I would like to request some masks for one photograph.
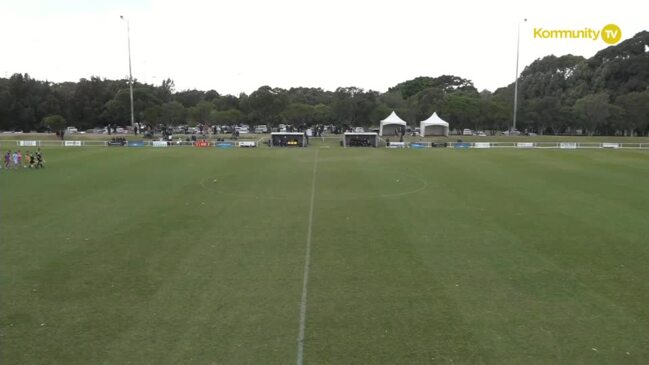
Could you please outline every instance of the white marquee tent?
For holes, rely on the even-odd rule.
[[[448,137],[449,133],[449,123],[443,120],[435,112],[429,118],[425,120],[420,122],[420,136],[444,136]]]
[[[380,122],[379,135],[382,136],[391,136],[395,134],[395,130],[399,128],[406,128],[407,123],[397,116],[397,114],[393,111],[388,117]]]

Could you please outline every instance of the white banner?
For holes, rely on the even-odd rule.
[[[37,141],[19,141],[19,145],[22,146],[37,146]]]
[[[404,148],[406,147],[406,143],[404,142],[389,142],[391,143],[387,146],[385,147],[392,148]]]
[[[475,142],[474,144],[474,148],[490,148],[491,146],[489,142]]]
[[[577,144],[573,142],[563,142],[559,144],[560,149],[575,149],[577,148]]]
[[[241,147],[256,147],[256,142],[254,141],[240,141],[239,143],[238,141],[238,146]]]
[[[64,141],[64,146],[69,147],[67,146],[77,147],[82,146],[82,142],[80,141]]]
[[[617,143],[602,143],[601,147],[604,148],[610,148],[617,149],[619,148],[619,144]]]
[[[534,148],[534,143],[530,142],[518,142],[517,145],[518,148]]]
[[[168,143],[165,141],[152,141],[152,146],[155,147],[168,147]]]

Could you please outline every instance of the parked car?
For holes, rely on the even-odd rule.
[[[467,135],[469,136],[473,134],[472,130],[470,129],[464,129],[462,133],[462,135]]]
[[[265,125],[259,125],[255,126],[255,133],[257,134],[264,133],[268,133],[268,127]]]
[[[68,134],[73,134],[78,133],[78,129],[76,127],[70,126],[65,129],[65,133]]]

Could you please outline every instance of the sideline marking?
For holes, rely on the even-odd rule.
[[[299,331],[297,341],[297,358],[296,363],[299,365],[303,365],[304,345],[305,326],[307,303],[307,291],[309,274],[311,245],[312,239],[312,229],[315,195],[315,194],[318,154],[318,150],[315,151],[313,170],[312,184],[307,234],[305,258],[302,294],[300,306],[300,312]]]

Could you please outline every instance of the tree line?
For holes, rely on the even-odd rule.
[[[340,87],[333,91],[301,87],[286,89],[263,86],[250,94],[222,95],[215,91],[188,90],[176,91],[173,80],[165,79],[160,86],[134,81],[134,105],[136,121],[148,126],[190,124],[264,124],[275,126],[280,123],[298,125],[331,124],[339,126],[375,126],[393,110],[413,127],[435,111],[455,129],[506,130],[512,125],[514,83],[492,91],[478,91],[470,80],[455,75],[443,75],[436,77],[420,77],[400,83],[383,93],[354,87]],[[616,46],[607,47],[589,59],[574,55],[550,56],[538,59],[524,69],[519,78],[519,100],[518,129],[543,134],[574,133],[578,130],[590,135],[648,135],[649,128],[649,32],[643,31]],[[73,125],[82,130],[113,124],[123,126],[130,125],[130,106],[128,80],[111,80],[95,77],[74,82],[55,83],[32,78],[27,74],[15,74],[8,78],[0,78],[0,130],[41,131],[55,123]]]

